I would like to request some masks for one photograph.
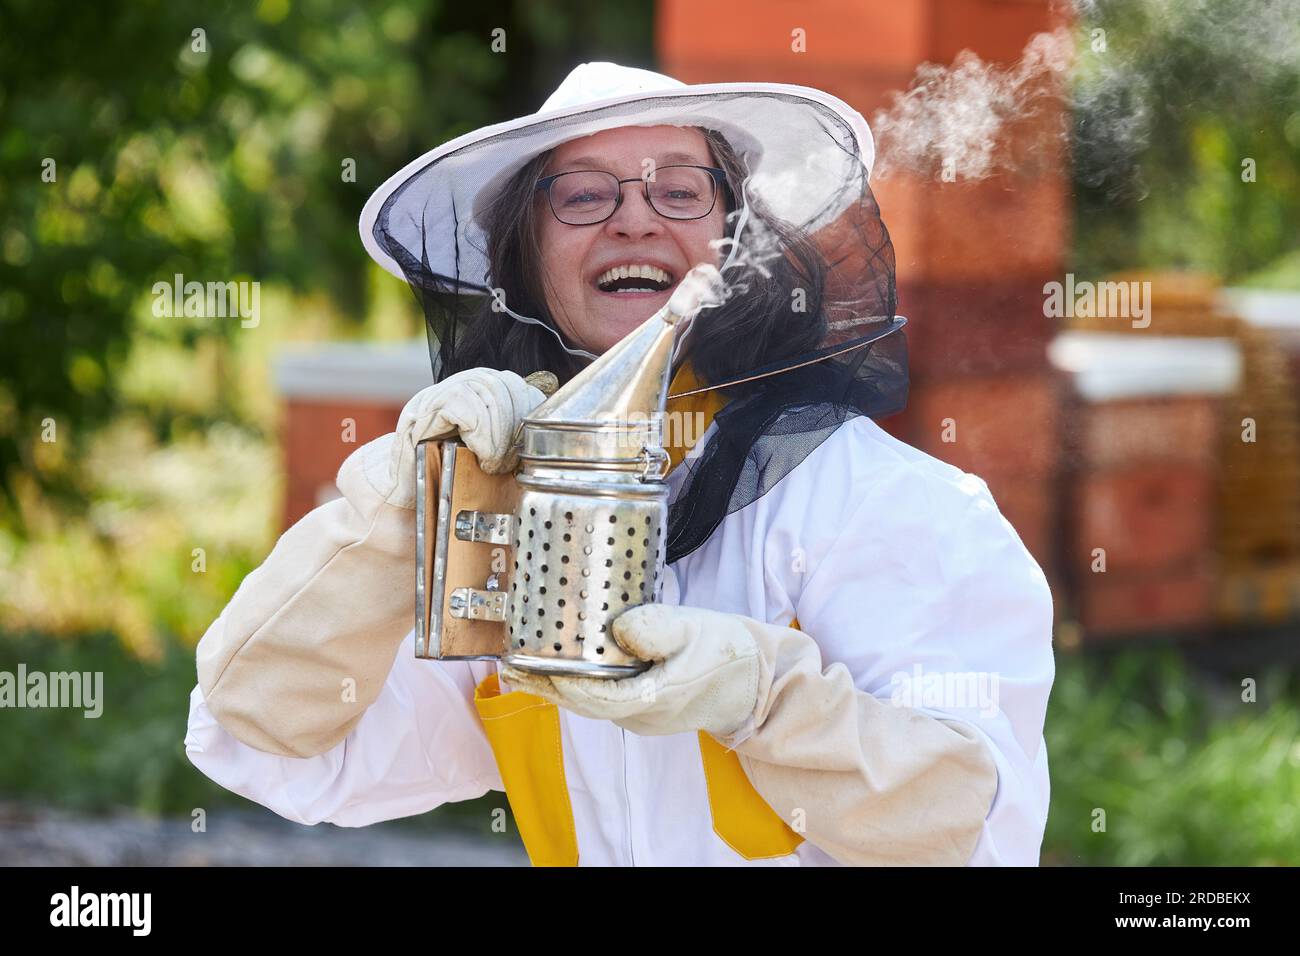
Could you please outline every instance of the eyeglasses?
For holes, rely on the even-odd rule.
[[[719,168],[694,165],[668,165],[655,168],[651,178],[618,179],[616,175],[605,171],[585,170],[560,173],[540,179],[536,188],[545,192],[553,214],[560,222],[572,225],[599,224],[614,215],[623,202],[622,185],[631,182],[643,182],[646,200],[656,213],[671,220],[695,220],[707,216],[714,209],[719,183],[725,185],[725,172]]]

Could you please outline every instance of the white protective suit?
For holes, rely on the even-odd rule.
[[[661,602],[728,612],[752,618],[764,661],[758,728],[735,749],[749,782],[798,837],[769,855],[750,854],[727,835],[694,732],[647,737],[558,708],[568,836],[580,865],[770,865],[907,864],[1036,865],[1048,809],[1048,765],[1042,730],[1053,673],[1051,596],[1045,577],[979,479],[895,439],[866,416],[843,424],[767,494],[726,519],[704,545],[668,568]],[[415,659],[410,628],[414,513],[379,500],[371,479],[389,452],[382,439],[354,453],[339,473],[342,498],[318,508],[287,533],[262,568],[252,574],[199,645],[200,685],[192,691],[186,753],[212,780],[295,821],[357,827],[506,789],[474,694],[498,668],[494,662],[432,662]],[[338,701],[338,687],[351,678],[355,699]]]

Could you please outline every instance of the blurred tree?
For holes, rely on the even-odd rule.
[[[1077,193],[1074,271],[1095,274],[1136,266],[1193,268],[1232,281],[1264,268],[1300,246],[1300,4],[1293,0],[1091,0],[1079,3],[1082,38],[1074,115],[1074,167]]]
[[[86,435],[124,406],[115,382],[133,339],[154,335],[192,349],[203,338],[227,339],[241,329],[238,319],[170,318],[148,322],[153,285],[182,273],[187,281],[273,281],[299,292],[321,291],[355,319],[365,313],[368,263],[356,233],[357,216],[372,188],[420,153],[466,130],[533,110],[573,65],[588,58],[650,65],[653,48],[650,0],[526,0],[466,4],[426,0],[368,3],[345,0],[103,3],[67,7],[38,0],[0,0],[0,493],[13,522],[16,469],[30,472],[43,491],[59,494],[69,506],[82,497],[77,463]],[[238,383],[227,383],[211,416],[240,419]],[[170,413],[154,417],[160,440],[192,424]],[[42,422],[53,420],[58,441],[41,442]]]

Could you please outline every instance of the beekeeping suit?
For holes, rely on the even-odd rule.
[[[762,267],[744,252],[769,243],[763,222],[789,222],[837,253],[819,313],[825,331],[816,348],[750,370],[748,390],[701,379],[684,348],[669,389],[669,410],[702,416],[708,427],[693,447],[673,447],[668,561],[661,598],[614,619],[614,639],[653,665],[633,682],[538,676],[486,661],[430,662],[413,654],[414,443],[458,433],[490,470],[511,470],[513,426],[543,397],[514,372],[479,369],[449,375],[411,401],[395,432],[354,452],[338,473],[341,496],[290,528],[200,641],[186,749],[195,766],[221,784],[300,822],[358,826],[504,790],[529,856],[536,865],[1036,864],[1048,806],[1047,756],[1041,731],[1052,678],[1052,600],[1045,578],[979,479],[892,438],[872,418],[901,408],[907,370],[894,306],[892,250],[870,193],[871,136],[858,113],[820,91],[769,84],[694,86],[610,64],[584,64],[535,115],[469,134],[421,157],[380,187],[362,214],[362,237],[375,259],[430,298],[490,289],[484,238],[471,215],[513,169],[545,148],[603,128],[670,123],[719,129],[745,155],[749,176],[738,196],[723,274]],[[430,318],[431,348],[447,363],[460,312],[442,307]]]

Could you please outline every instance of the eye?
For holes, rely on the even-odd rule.
[[[606,201],[609,196],[592,190],[586,190],[565,197],[563,200],[564,205],[569,206]]]
[[[702,193],[702,189],[698,184],[682,178],[677,178],[671,181],[652,184],[651,193],[657,197],[676,199],[685,199],[698,198]]]
[[[553,202],[565,208],[575,208],[579,206],[607,203],[614,199],[616,187],[612,181],[613,177],[599,173],[587,172],[577,172],[562,175],[554,181],[551,189]]]
[[[696,167],[666,167],[660,169],[657,181],[650,186],[652,199],[677,212],[694,212],[707,205],[712,196],[712,184],[707,172]]]

